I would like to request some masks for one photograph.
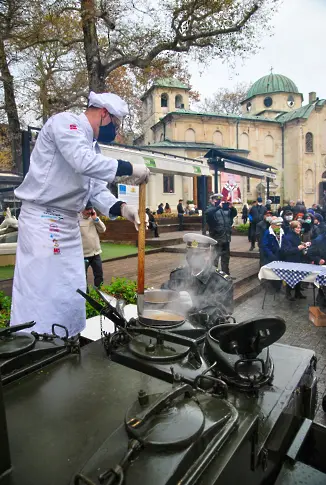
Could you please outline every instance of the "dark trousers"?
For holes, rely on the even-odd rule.
[[[158,225],[155,223],[154,222],[150,222],[149,224],[149,228],[154,232],[154,237],[159,237],[158,229]]]
[[[254,247],[255,247],[256,239],[256,223],[251,223],[250,228],[250,238],[251,246]]]
[[[219,265],[219,259],[221,259],[221,270],[227,274],[230,274],[229,266],[230,256],[230,243],[228,242],[217,242],[217,244],[215,247],[215,258],[214,263],[217,268]]]
[[[179,225],[178,230],[181,231],[183,230],[183,223],[184,215],[182,214],[178,214]]]
[[[243,219],[243,223],[246,224],[248,219],[249,218],[244,216]]]
[[[90,265],[92,269],[94,277],[94,285],[95,287],[99,287],[103,282],[103,271],[101,258],[100,254],[85,258],[86,273]]]

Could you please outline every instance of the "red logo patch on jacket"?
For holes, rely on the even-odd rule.
[[[77,125],[73,124],[70,124],[70,130],[77,130]]]

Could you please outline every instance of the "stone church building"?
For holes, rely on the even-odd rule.
[[[197,112],[189,109],[189,87],[175,79],[158,79],[142,97],[142,115],[143,135],[136,140],[136,144],[155,150],[196,159],[201,158],[213,147],[218,147],[226,152],[236,154],[260,162],[277,169],[277,177],[270,184],[270,196],[280,196],[281,203],[285,200],[304,200],[308,206],[321,200],[323,191],[326,187],[326,100],[318,98],[315,92],[310,92],[308,103],[304,103],[303,96],[294,82],[285,76],[272,73],[263,77],[254,83],[241,103],[242,115]],[[197,201],[198,188],[196,178],[187,180],[183,177],[157,174],[150,184],[156,186],[147,189],[151,194],[149,204],[154,210],[160,202],[169,202],[171,206],[175,206],[179,198]],[[240,176],[239,181],[243,202],[254,199],[260,194],[264,196],[266,189],[266,181],[250,177]]]

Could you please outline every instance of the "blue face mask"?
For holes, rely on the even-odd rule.
[[[97,140],[98,142],[105,143],[110,143],[115,140],[116,134],[116,128],[112,121],[108,125],[100,127],[99,134]]]

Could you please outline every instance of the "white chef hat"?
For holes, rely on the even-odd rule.
[[[127,103],[117,95],[113,93],[96,93],[91,90],[89,97],[89,102],[88,106],[91,106],[99,108],[105,108],[111,114],[115,116],[120,119],[129,114]]]

